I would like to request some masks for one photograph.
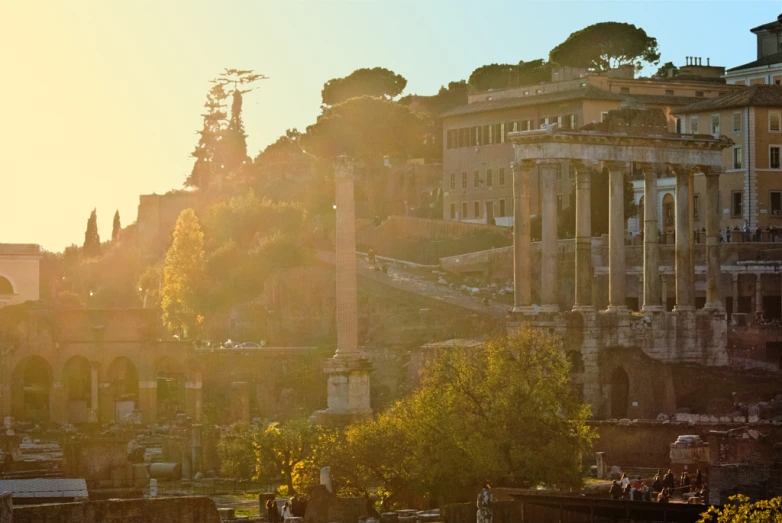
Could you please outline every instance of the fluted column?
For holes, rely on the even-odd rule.
[[[556,194],[556,173],[558,161],[552,160],[537,160],[542,169],[541,178],[542,191],[541,220],[542,235],[541,248],[541,311],[546,312],[558,312],[557,285],[558,272],[557,263],[557,217]]]
[[[576,197],[575,246],[576,250],[575,269],[575,279],[576,277],[574,311],[583,311],[593,309],[592,285],[593,278],[592,255],[591,220],[591,172],[596,163],[588,163],[581,161],[572,161],[576,170]]]
[[[644,225],[643,250],[644,254],[643,265],[643,299],[642,312],[659,312],[664,310],[661,298],[661,286],[659,269],[658,220],[658,190],[657,183],[659,166],[650,164],[643,166],[644,178],[644,200],[643,215]]]
[[[719,216],[716,210],[718,206],[719,177],[720,172],[714,169],[707,169],[705,173],[706,183],[706,204],[705,209],[706,222],[707,270],[706,301],[704,309],[718,312],[724,312],[724,307],[720,295],[720,277],[721,273],[720,260],[720,243]]]
[[[524,160],[519,164],[515,162],[511,164],[513,176],[514,228],[514,302],[513,313],[529,313],[533,312],[531,297],[531,286],[532,282],[531,267],[530,199],[531,173],[535,163],[529,160]]]
[[[358,356],[357,298],[357,269],[355,239],[355,212],[353,166],[352,160],[346,157],[340,157],[335,161],[336,207],[336,312],[337,344],[336,357],[347,358]]]
[[[615,312],[627,312],[625,282],[626,277],[625,264],[625,228],[624,205],[624,175],[626,164],[619,162],[606,162],[609,172],[609,302],[607,310]]]
[[[679,167],[676,173],[675,212],[675,259],[676,281],[676,300],[675,311],[693,310],[694,306],[693,256],[692,248],[693,238],[693,231],[691,217],[692,197],[690,180],[692,175],[688,168]]]

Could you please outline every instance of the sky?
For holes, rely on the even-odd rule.
[[[118,209],[124,226],[136,221],[139,194],[162,193],[181,187],[192,166],[191,152],[196,142],[208,81],[226,68],[252,69],[270,77],[245,98],[243,114],[251,157],[290,128],[305,129],[320,113],[320,90],[325,82],[363,67],[386,67],[408,78],[405,94],[435,94],[441,85],[468,77],[473,69],[489,63],[509,63],[547,57],[549,51],[571,33],[597,21],[633,22],[658,39],[663,61],[683,65],[687,56],[709,57],[712,64],[732,67],[755,59],[755,37],[748,29],[774,20],[782,11],[782,1],[658,1],[408,0],[283,0],[0,0],[0,100],[4,101],[0,129],[0,243],[37,243],[54,252],[74,243],[83,243],[87,219],[95,207],[102,239],[110,238],[113,215]]]

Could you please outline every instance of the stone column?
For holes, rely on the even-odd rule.
[[[531,266],[530,198],[531,198],[530,187],[531,172],[535,164],[530,160],[524,160],[519,164],[514,161],[511,165],[513,177],[514,226],[513,230],[514,236],[513,252],[514,256],[514,306],[512,312],[529,314],[533,311],[531,297],[531,287],[532,283]]]
[[[335,193],[336,213],[336,316],[337,344],[336,357],[352,358],[358,356],[357,295],[357,269],[355,239],[355,211],[353,167],[352,160],[342,157],[335,163],[335,179],[336,189]]]
[[[739,291],[739,274],[737,273],[732,274],[733,294],[733,302],[732,313],[738,313]]]
[[[667,286],[667,277],[665,274],[661,274],[660,278],[661,280],[661,297],[662,307],[664,311],[667,310],[667,301],[668,297]]]
[[[716,312],[725,312],[720,295],[720,276],[721,272],[720,261],[720,241],[719,216],[715,211],[718,205],[719,178],[720,172],[714,169],[707,169],[705,173],[706,183],[706,197],[705,208],[706,223],[707,269],[706,301],[704,309]]]
[[[576,196],[575,247],[576,251],[575,270],[575,303],[573,307],[573,311],[580,311],[593,310],[592,284],[593,280],[591,225],[591,171],[594,166],[594,162],[573,161],[576,172]]]
[[[762,294],[761,273],[755,273],[756,278],[755,295],[755,311],[756,317],[762,317],[763,311]]]
[[[98,423],[99,403],[99,383],[98,378],[99,362],[90,362],[91,377],[90,386],[90,405],[88,415],[88,421],[92,423]]]
[[[625,262],[625,228],[624,205],[624,173],[626,164],[618,162],[606,162],[609,170],[609,303],[607,311],[627,313],[625,282],[626,277]]]
[[[690,189],[690,179],[692,175],[688,169],[680,167],[676,174],[675,211],[675,259],[676,281],[676,302],[675,311],[686,311],[694,309],[694,294],[692,277],[693,265],[693,255],[691,247],[693,238],[693,230],[690,218],[690,212],[692,200],[692,195]]]
[[[541,180],[542,189],[541,222],[542,233],[541,250],[541,311],[546,312],[559,312],[557,292],[558,265],[557,252],[557,217],[556,194],[556,175],[558,160],[537,160],[542,167]]]
[[[643,249],[644,253],[643,268],[643,305],[641,311],[646,312],[659,312],[664,310],[660,292],[659,254],[658,235],[658,192],[657,183],[659,167],[653,165],[645,165],[643,169],[644,173],[644,226]]]

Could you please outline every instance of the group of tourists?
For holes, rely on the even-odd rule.
[[[760,242],[764,241],[771,242],[778,242],[782,241],[782,229],[775,227],[766,227],[764,230],[759,227],[752,231],[746,222],[743,227],[734,226],[732,230],[728,225],[725,230],[721,232],[721,236],[720,240],[724,243],[729,243],[734,240],[730,237],[733,231],[738,231],[743,232],[743,242]]]
[[[293,496],[290,500],[284,502],[281,511],[275,499],[270,499],[266,501],[265,506],[267,513],[269,523],[284,523],[287,519],[295,517],[303,518],[306,510],[306,501],[300,497]]]
[[[698,497],[705,497],[707,487],[700,470],[697,470],[695,477],[691,478],[685,470],[677,479],[670,469],[664,475],[659,469],[650,486],[645,483],[639,476],[634,482],[624,472],[619,480],[613,480],[609,492],[612,499],[617,500],[624,499],[634,501],[655,501],[666,504],[677,490],[681,494],[689,493]]]

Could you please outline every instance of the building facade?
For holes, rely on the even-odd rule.
[[[750,85],[767,84],[778,85],[782,84],[782,14],[777,20],[751,29],[752,33],[756,35],[757,41],[757,56],[755,60],[730,69],[726,73],[724,77],[728,84],[749,86]]]
[[[41,253],[40,246],[32,244],[0,244],[0,308],[5,306],[19,304],[28,301],[36,301],[40,299],[40,265]]]

